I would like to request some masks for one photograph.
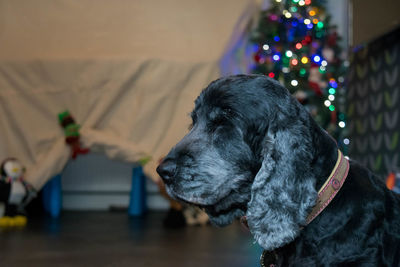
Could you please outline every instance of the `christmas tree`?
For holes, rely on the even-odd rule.
[[[317,122],[339,141],[339,145],[346,145],[347,141],[344,131],[346,123],[344,96],[344,77],[345,65],[341,58],[342,50],[338,43],[340,39],[336,31],[336,27],[330,25],[330,18],[325,9],[325,1],[319,0],[271,0],[270,7],[261,12],[258,25],[251,35],[251,39],[255,46],[253,73],[264,74],[281,82],[308,110]]]

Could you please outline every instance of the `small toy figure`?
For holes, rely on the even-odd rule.
[[[0,170],[1,174],[0,179],[0,202],[4,203],[5,209],[4,216],[0,218],[0,227],[25,226],[27,222],[27,217],[26,219],[24,208],[35,195],[35,190],[28,183],[24,181],[23,176],[25,172],[25,169],[21,163],[15,158],[7,158],[1,165]]]
[[[66,137],[66,143],[71,147],[72,155],[71,155],[74,160],[76,158],[78,154],[86,154],[90,151],[89,150],[88,148],[82,148],[80,142],[80,135],[79,131],[80,125],[76,124],[74,119],[71,115],[68,110],[58,114],[59,121],[60,125],[64,128],[64,132]]]

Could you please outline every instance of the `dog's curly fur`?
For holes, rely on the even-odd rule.
[[[279,83],[264,76],[256,75],[238,75],[219,79],[211,83],[201,94],[195,102],[195,107],[192,113],[193,124],[191,130],[169,153],[157,170],[166,183],[169,194],[175,198],[204,208],[209,215],[212,223],[219,226],[227,225],[236,218],[246,215],[249,227],[257,242],[266,250],[275,250],[281,266],[400,266],[400,197],[387,189],[384,184],[375,176],[363,167],[352,161],[346,182],[334,199],[322,213],[306,227],[306,218],[315,204],[318,190],[324,183],[334,166],[338,156],[336,143],[324,130],[319,127],[304,108]]]

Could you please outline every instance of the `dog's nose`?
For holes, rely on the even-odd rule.
[[[164,160],[157,168],[156,170],[157,172],[165,182],[167,182],[171,180],[171,179],[175,174],[176,168],[176,164],[171,160]]]

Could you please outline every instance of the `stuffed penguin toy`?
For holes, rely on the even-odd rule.
[[[24,202],[28,196],[28,191],[27,184],[23,181],[23,177],[25,169],[21,163],[17,159],[13,158],[9,158],[4,160],[0,168],[0,201],[4,206],[4,216],[0,215],[0,227],[25,226],[27,221],[26,217],[23,211]]]

